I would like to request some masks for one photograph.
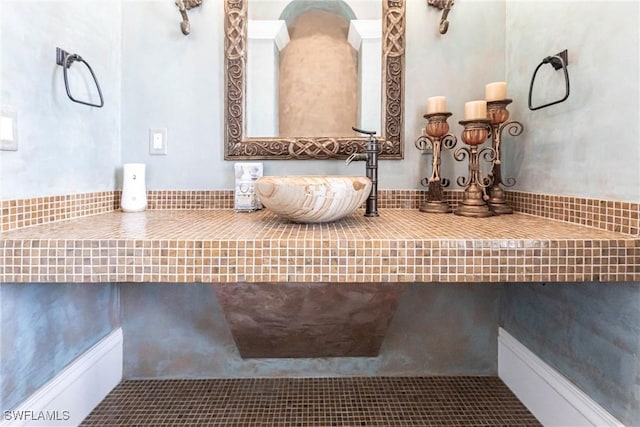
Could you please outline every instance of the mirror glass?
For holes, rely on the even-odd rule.
[[[327,136],[358,136],[351,127],[380,131],[382,122],[381,111],[381,70],[382,0],[327,0],[305,1],[264,0],[258,2],[254,1],[248,11],[248,38],[246,119],[248,136],[287,137],[320,135]]]
[[[310,159],[343,158],[354,152],[363,151],[365,139],[350,127],[378,131],[381,158],[402,158],[401,134],[402,130],[404,61],[404,1],[375,0],[225,0],[225,60],[226,64],[225,159]]]

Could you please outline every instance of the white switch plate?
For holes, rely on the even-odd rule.
[[[154,155],[167,155],[167,128],[149,128],[149,154]]]
[[[2,109],[0,112],[0,150],[7,151],[18,151],[17,119],[17,112],[7,109]]]

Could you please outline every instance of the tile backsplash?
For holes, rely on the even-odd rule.
[[[640,235],[640,203],[592,199],[566,196],[507,191],[507,199],[516,212],[622,233],[634,236]],[[51,196],[26,199],[4,200],[0,201],[0,222],[2,232],[43,224],[109,212],[120,209],[120,190],[100,192]],[[234,190],[149,190],[147,193],[149,210],[156,210],[234,209]],[[426,197],[426,191],[418,190],[383,190],[379,190],[378,207],[384,209],[417,209]],[[454,208],[462,198],[462,191],[444,191],[445,198]]]
[[[75,218],[109,212],[119,208],[120,192],[106,191],[100,192],[49,196],[26,199],[4,200],[0,201],[0,218],[1,232]]]
[[[578,197],[517,192],[506,192],[508,201],[515,211],[546,218],[618,232],[635,236],[640,235],[640,203],[592,199]]]

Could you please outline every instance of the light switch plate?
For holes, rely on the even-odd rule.
[[[149,128],[149,155],[167,155],[167,128]]]
[[[17,112],[7,109],[2,109],[0,112],[0,150],[7,151],[17,151],[18,149],[17,117]]]

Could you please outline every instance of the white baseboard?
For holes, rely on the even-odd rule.
[[[498,370],[499,376],[503,381],[542,424],[546,426],[622,426],[624,425],[567,379],[537,356],[503,329],[499,327],[498,338]]]
[[[69,426],[78,426],[95,407],[122,379],[123,367],[123,336],[122,329],[118,328],[79,357],[17,407],[3,412],[0,427],[11,426],[44,426],[48,427]]]

